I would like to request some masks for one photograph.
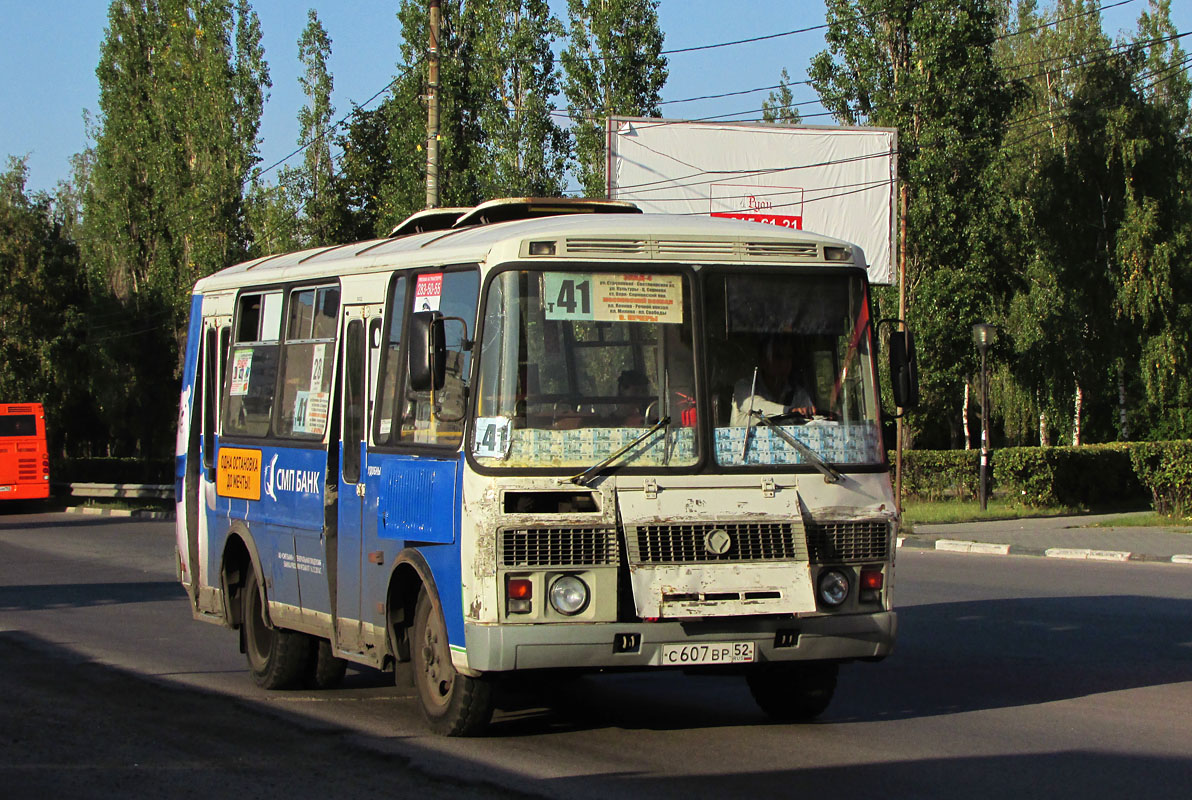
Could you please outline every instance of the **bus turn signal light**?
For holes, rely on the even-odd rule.
[[[861,588],[865,590],[880,590],[883,586],[883,573],[879,570],[862,570],[861,575]]]
[[[532,606],[533,585],[531,579],[519,578],[510,578],[507,582],[507,606],[509,614],[526,614],[531,612]]]

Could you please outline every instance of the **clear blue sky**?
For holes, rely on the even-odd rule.
[[[0,158],[29,154],[29,189],[50,189],[69,173],[69,157],[87,146],[82,112],[99,110],[95,68],[106,24],[108,3],[103,0],[0,0],[4,28],[0,32],[0,123]],[[394,74],[399,34],[395,0],[254,0],[253,5],[260,17],[273,85],[261,128],[263,165],[271,164],[295,149],[298,131],[295,116],[303,100],[298,84],[297,39],[306,23],[306,9],[315,6],[333,42],[331,68],[335,82],[336,118],[386,85]],[[764,41],[670,56],[670,77],[662,95],[666,101],[775,85],[784,66],[794,81],[804,80],[809,59],[824,46],[821,30]],[[820,25],[824,19],[823,0],[662,0],[659,11],[667,50],[743,39]],[[767,91],[733,97],[664,105],[665,117],[688,119],[745,112],[736,118],[756,117]],[[1132,29],[1147,0],[1135,0],[1105,12],[1105,29],[1113,35]],[[1174,0],[1173,17],[1180,32],[1192,30],[1192,0]],[[795,87],[796,101],[815,100],[808,87]],[[565,15],[566,0],[550,0],[556,14]],[[805,116],[823,110],[815,105],[802,107]],[[830,118],[810,118],[808,122],[830,125]],[[1106,6],[1119,0],[1102,0]]]

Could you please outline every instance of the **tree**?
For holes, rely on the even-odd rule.
[[[970,338],[970,325],[994,314],[999,271],[1007,267],[999,252],[1002,211],[994,171],[1007,117],[1016,97],[994,63],[992,45],[999,20],[995,0],[960,0],[946,5],[915,0],[827,0],[827,49],[814,57],[809,74],[823,104],[840,122],[898,128],[899,134],[899,177],[908,195],[906,278],[910,323],[919,339],[923,408],[910,418],[911,430],[959,441],[959,407],[967,376],[975,372],[975,354]]]
[[[86,331],[93,320],[88,319],[88,294],[77,246],[68,234],[69,222],[51,197],[43,192],[30,196],[26,191],[26,160],[13,158],[0,176],[0,365],[0,402],[42,402],[46,408],[49,452],[59,455],[77,449],[100,433],[94,427],[94,407],[90,394],[89,360],[81,345]]]
[[[311,246],[329,244],[335,242],[342,226],[341,199],[335,183],[335,171],[330,148],[330,131],[334,109],[331,103],[333,83],[327,64],[331,54],[331,41],[313,8],[308,11],[308,24],[298,41],[299,57],[305,68],[298,80],[308,99],[298,115],[300,129],[299,146],[305,146],[303,167],[298,176],[301,180],[303,207],[302,227],[306,244]]]
[[[482,145],[490,195],[545,196],[562,194],[569,149],[567,134],[551,116],[557,110],[552,99],[559,91],[559,77],[551,47],[552,40],[562,35],[561,23],[551,15],[547,0],[473,0],[464,8],[463,23],[479,68],[468,74],[475,93],[498,100],[479,105],[477,118],[482,134]]]
[[[778,91],[769,93],[768,99],[764,101],[762,110],[763,118],[766,122],[793,125],[798,125],[802,120],[800,112],[794,102],[793,94],[790,88],[790,78],[787,70],[783,67]]]
[[[668,76],[667,59],[661,54],[664,37],[658,23],[657,0],[568,0],[569,42],[560,57],[564,72],[563,91],[568,100],[578,178],[588,196],[601,197],[606,195],[605,123],[610,115],[659,117],[660,94]]]
[[[1049,14],[1038,14],[1035,2],[1019,2],[1014,20],[998,43],[999,61],[1024,92],[1007,126],[1013,131],[1003,150],[1003,176],[1011,213],[1007,225],[1008,238],[1019,243],[1014,254],[1020,268],[1006,274],[1011,297],[1006,307],[1006,330],[1013,332],[1004,350],[1012,354],[1012,375],[1022,391],[1006,394],[1030,399],[1037,419],[1038,443],[1050,443],[1053,428],[1067,441],[1078,433],[1086,394],[1101,395],[1104,383],[1100,366],[1112,359],[1102,348],[1114,341],[1104,323],[1114,317],[1104,305],[1108,298],[1104,271],[1091,271],[1087,261],[1088,228],[1073,224],[1071,203],[1085,199],[1084,178],[1070,175],[1071,146],[1078,138],[1070,123],[1070,107],[1083,79],[1085,63],[1106,51],[1110,44],[1102,32],[1098,7],[1086,0],[1063,0]]]
[[[113,382],[106,412],[121,432],[119,448],[147,454],[166,451],[174,416],[179,359],[188,314],[190,289],[196,279],[241,259],[245,252],[241,190],[256,159],[257,133],[268,80],[258,19],[246,0],[116,0],[111,5],[97,72],[100,86],[100,114],[91,180],[84,196],[83,252],[97,287],[109,288],[126,328],[103,339]]]

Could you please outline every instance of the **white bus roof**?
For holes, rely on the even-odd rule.
[[[802,263],[865,267],[864,255],[855,245],[807,231],[795,231],[754,222],[698,216],[627,213],[580,213],[549,216],[426,232],[267,256],[234,265],[198,281],[194,290],[200,293],[253,285],[263,285],[406,268],[473,263],[492,265],[519,259],[534,261],[635,261],[687,263]],[[531,255],[529,242],[555,242],[555,255]]]

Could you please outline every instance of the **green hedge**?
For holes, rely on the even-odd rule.
[[[1078,447],[1008,448],[995,451],[993,455],[994,488],[1015,496],[1027,505],[1084,507],[1117,505],[1145,501],[1147,496],[1145,488],[1136,475],[1131,461],[1130,450],[1133,445],[1126,442]]]
[[[971,498],[977,496],[979,480],[979,451],[971,450],[908,450],[903,452],[903,497],[925,500],[941,500],[949,498]],[[895,455],[892,451],[889,455],[891,465],[894,464]]]
[[[172,460],[147,461],[130,458],[72,458],[59,460],[51,463],[51,481],[57,484],[78,482],[114,484],[119,483],[144,484],[174,484],[174,464]]]
[[[1161,497],[1167,497],[1170,491],[1155,492],[1151,475],[1138,469],[1135,453],[1152,443],[1113,443],[1078,447],[1004,448],[991,451],[991,490],[1006,498],[1032,506],[1108,507],[1145,502],[1150,488],[1158,509]],[[905,499],[936,500],[948,498],[972,499],[978,495],[980,451],[910,451],[904,452],[903,490]],[[1192,482],[1192,442],[1183,443],[1189,450],[1182,467],[1173,466],[1171,475],[1184,475],[1183,491],[1187,493]],[[1166,463],[1171,459],[1162,454],[1154,456],[1155,463]]]
[[[1185,516],[1192,508],[1192,441],[1140,442],[1133,446],[1130,454],[1135,472],[1150,491],[1154,510],[1159,513]]]

